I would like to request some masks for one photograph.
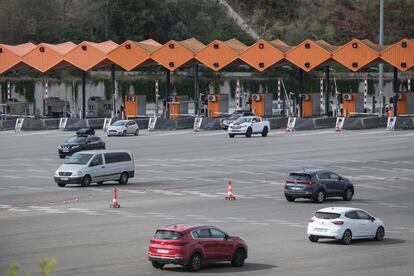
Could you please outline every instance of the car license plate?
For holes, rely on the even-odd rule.
[[[327,232],[327,229],[321,228],[316,228],[315,231],[320,232]]]
[[[169,250],[165,249],[157,249],[157,253],[161,253],[165,254],[169,253]]]
[[[63,149],[62,152],[69,152],[69,149]]]
[[[292,190],[300,190],[302,188],[298,187],[291,187]]]
[[[70,179],[66,177],[61,177],[61,180],[64,181],[68,181]]]

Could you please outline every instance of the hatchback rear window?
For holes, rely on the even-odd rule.
[[[339,218],[340,216],[341,215],[336,213],[322,212],[317,212],[315,215],[316,218],[321,219],[325,219],[329,220]]]
[[[290,174],[288,179],[293,180],[311,180],[311,175],[307,174],[296,173],[292,173]]]
[[[157,230],[154,236],[157,239],[172,240],[176,240],[180,239],[183,235],[181,233],[173,231],[161,230]]]

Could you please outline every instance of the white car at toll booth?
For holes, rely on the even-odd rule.
[[[326,238],[327,239],[335,239],[340,241],[344,244],[350,244],[353,239],[373,239],[377,241],[383,240],[385,233],[385,227],[383,221],[378,218],[374,217],[364,210],[356,208],[342,207],[328,207],[317,211],[313,217],[309,220],[307,232],[308,237],[311,242],[316,242],[320,239]]]
[[[236,135],[244,135],[247,137],[251,137],[252,134],[260,134],[264,137],[266,137],[270,129],[270,121],[264,120],[258,116],[246,116],[238,118],[234,123],[229,125],[228,132],[230,138],[232,138]]]

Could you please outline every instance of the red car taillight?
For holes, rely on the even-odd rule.
[[[303,184],[310,185],[312,185],[316,183],[317,182],[311,181],[304,181]]]
[[[332,221],[333,224],[338,225],[343,225],[344,223],[345,222],[340,220],[338,221]]]

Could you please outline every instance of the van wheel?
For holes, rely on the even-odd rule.
[[[65,155],[59,155],[60,158],[63,159],[65,158]]]
[[[190,259],[189,266],[192,271],[197,271],[201,268],[202,264],[202,258],[200,254],[199,253],[194,253]]]
[[[119,184],[124,185],[126,185],[128,182],[128,173],[124,172],[123,172],[120,177],[119,180]]]
[[[268,129],[266,126],[262,131],[261,135],[263,136],[261,137],[266,137],[268,133]]]
[[[245,137],[251,137],[252,133],[252,128],[249,127],[247,130],[245,135],[247,136]]]
[[[140,135],[139,134],[139,129],[137,129],[134,134],[136,136]]]
[[[81,183],[81,186],[84,187],[88,187],[91,183],[91,177],[88,175],[86,175],[83,179]]]
[[[164,264],[154,261],[153,260],[152,265],[153,267],[157,269],[162,269],[164,266]]]
[[[66,184],[64,183],[58,183],[56,184],[60,187],[65,187]]]
[[[232,266],[236,267],[240,267],[244,265],[245,259],[245,253],[243,249],[242,248],[238,248],[240,249],[237,249],[233,256],[232,260],[231,262]]]

